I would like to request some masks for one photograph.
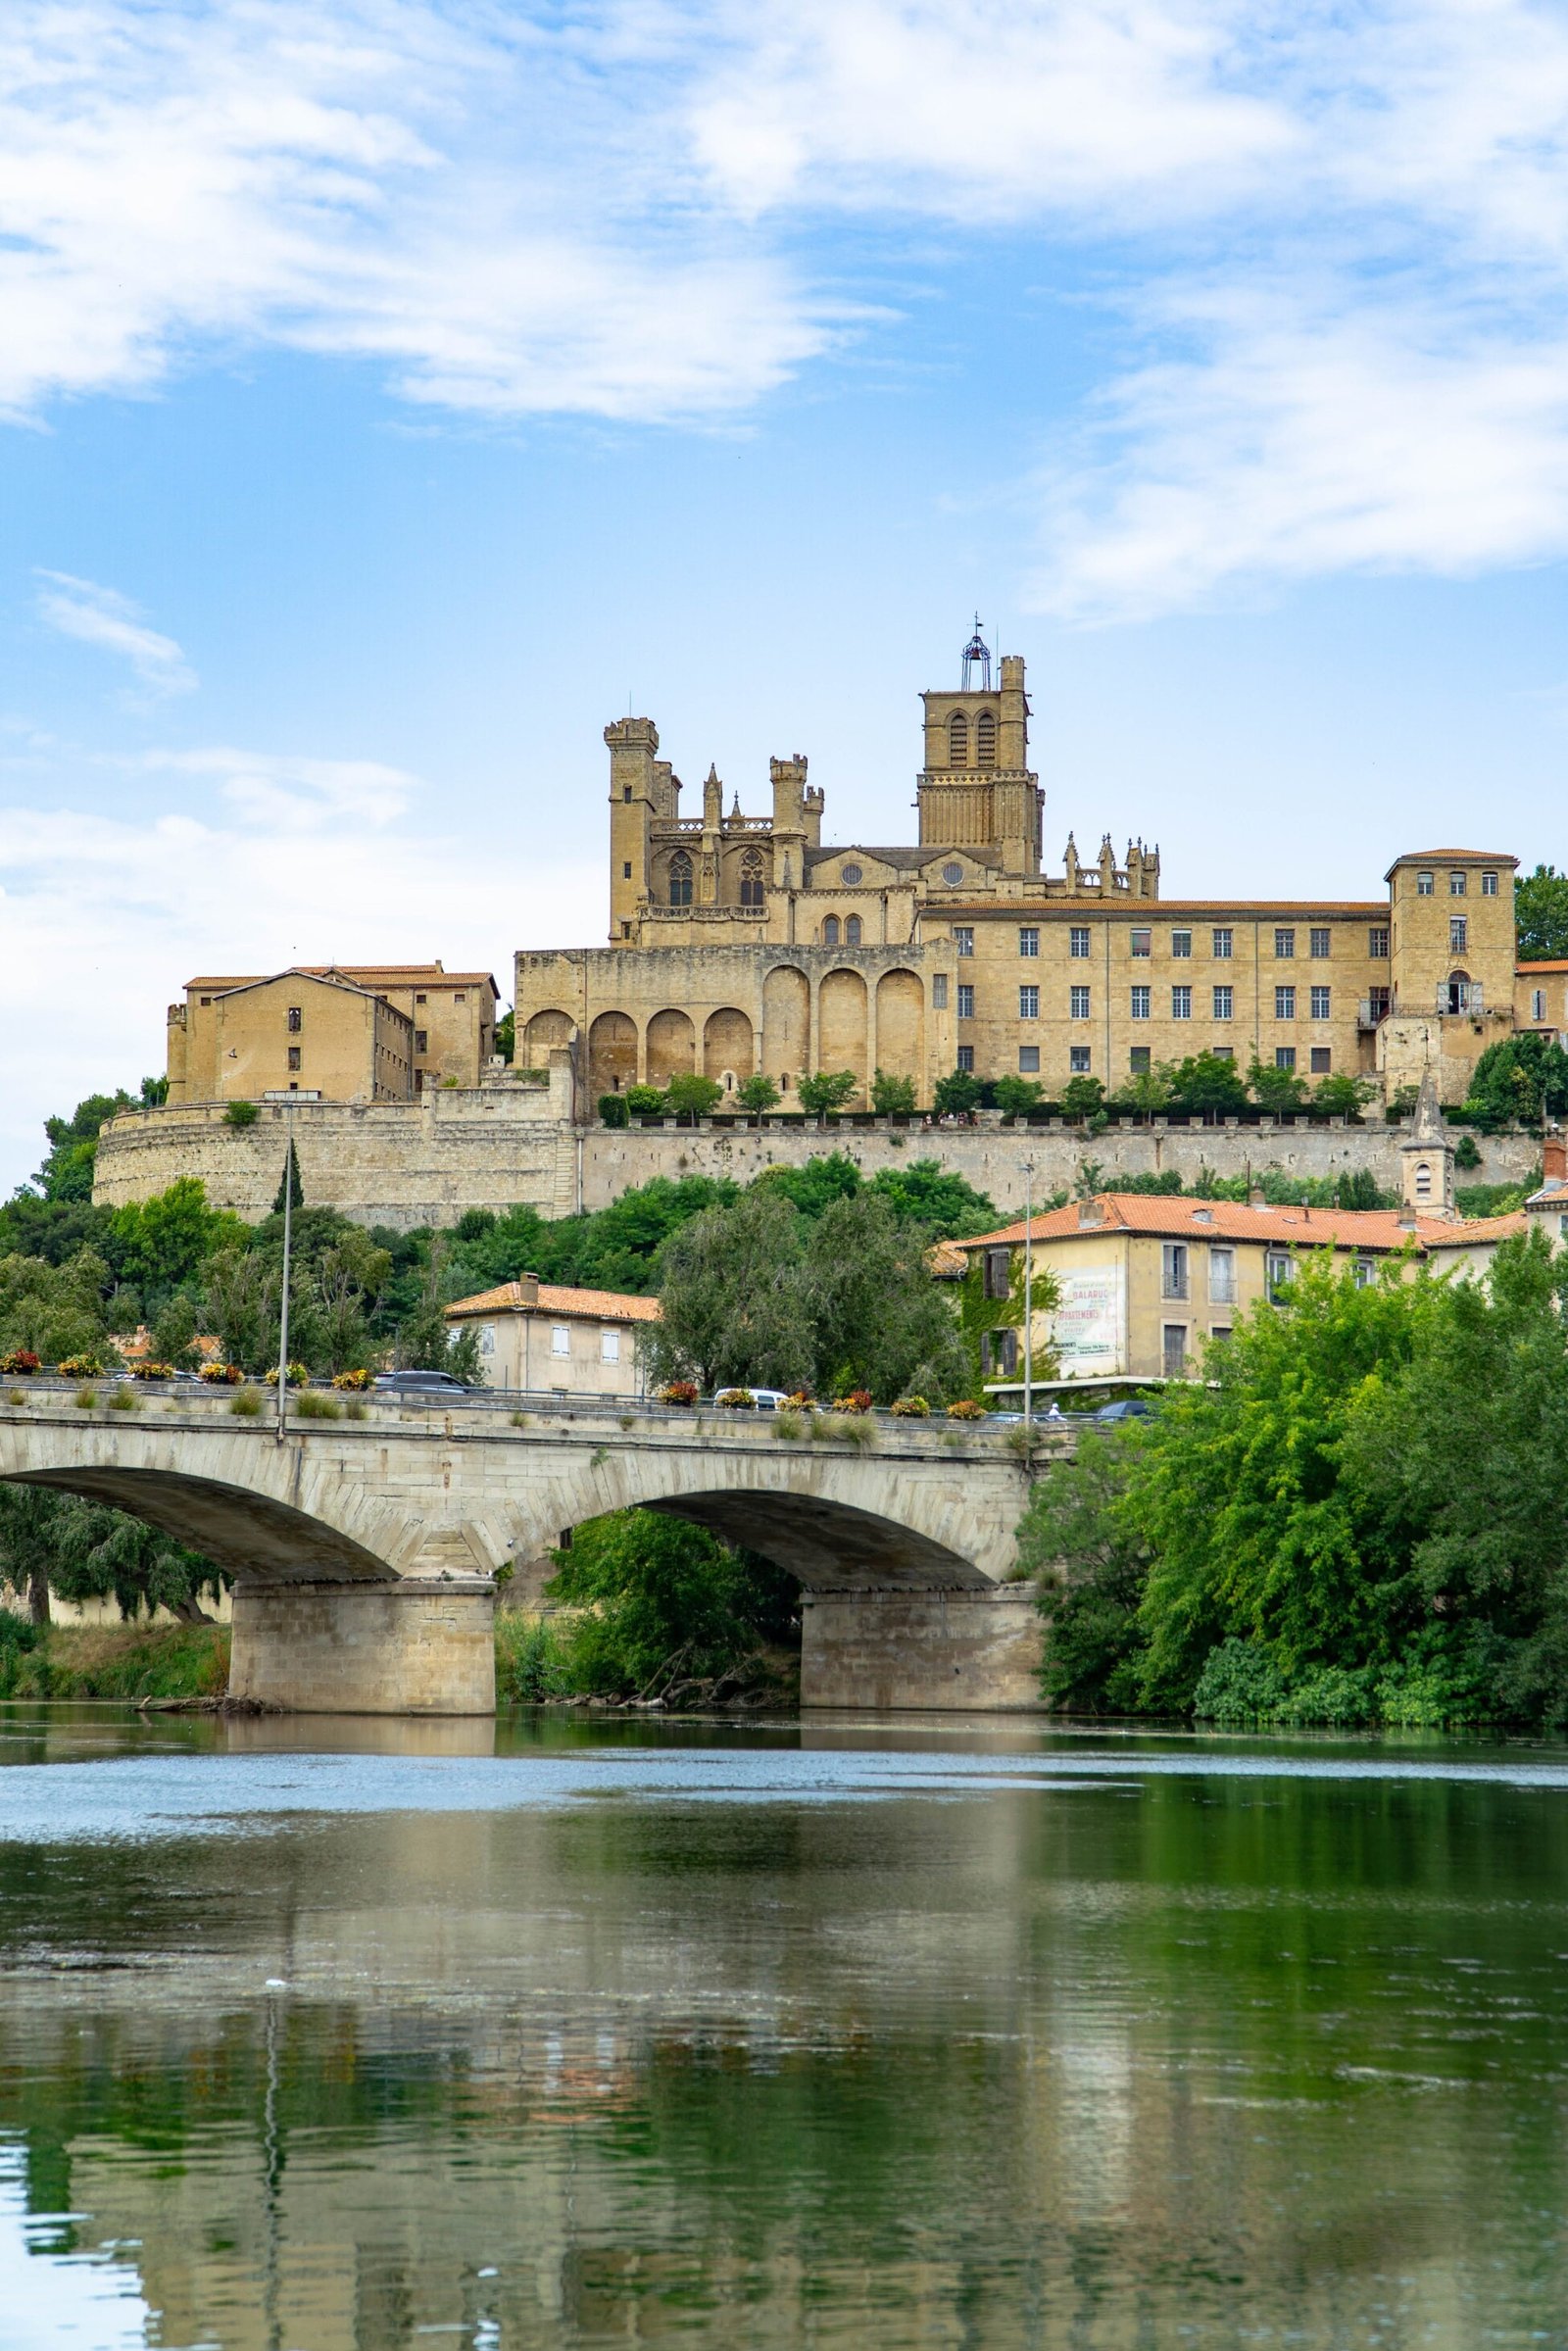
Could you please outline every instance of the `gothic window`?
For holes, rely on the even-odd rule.
[[[968,763],[968,727],[966,715],[961,711],[954,711],[949,719],[949,765],[956,768],[965,768]]]
[[[686,906],[692,904],[693,868],[691,858],[685,851],[677,851],[670,859],[669,874],[669,904],[673,906]]]
[[[822,927],[822,943],[826,946],[838,946],[840,942],[840,925],[838,917],[831,915],[825,918]]]
[[[845,945],[858,948],[861,943],[862,928],[861,919],[858,914],[847,917],[845,924]]]
[[[996,763],[996,716],[990,710],[983,710],[976,718],[976,755],[978,766],[983,769],[993,768]]]
[[[763,904],[763,878],[761,857],[756,850],[748,850],[742,858],[740,872],[740,905],[744,907],[760,907]]]

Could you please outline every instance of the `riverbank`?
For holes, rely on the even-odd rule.
[[[230,1634],[227,1626],[175,1624],[154,1627],[123,1624],[113,1626],[53,1626],[26,1642],[11,1637],[0,1641],[0,1697],[43,1699],[108,1699],[123,1701],[222,1696],[228,1682]],[[32,1637],[32,1628],[24,1625],[23,1635]]]

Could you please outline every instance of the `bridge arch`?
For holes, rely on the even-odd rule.
[[[348,1535],[302,1510],[256,1491],[172,1471],[82,1464],[0,1472],[0,1480],[69,1493],[122,1510],[207,1556],[233,1575],[272,1583],[393,1580],[394,1568]]]

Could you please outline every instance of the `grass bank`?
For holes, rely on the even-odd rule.
[[[11,1627],[0,1627],[0,1698],[139,1700],[221,1695],[227,1686],[230,1635],[227,1626],[52,1626],[39,1637],[21,1619],[11,1618]]]

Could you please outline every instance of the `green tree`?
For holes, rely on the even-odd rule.
[[[74,1355],[101,1351],[107,1343],[108,1321],[104,1298],[112,1282],[107,1262],[94,1251],[83,1248],[63,1265],[16,1254],[0,1259],[0,1352],[25,1347],[49,1364]]]
[[[802,1111],[822,1121],[828,1114],[844,1109],[859,1089],[859,1080],[853,1071],[819,1071],[799,1080],[798,1097]]]
[[[871,1091],[871,1108],[879,1114],[912,1115],[916,1106],[915,1081],[910,1077],[885,1072],[879,1068],[875,1071]]]
[[[1102,1082],[1093,1076],[1078,1074],[1068,1079],[1061,1092],[1060,1107],[1063,1114],[1073,1121],[1098,1117],[1104,1107],[1104,1088]]]
[[[758,1185],[730,1204],[710,1206],[682,1226],[669,1240],[662,1252],[661,1290],[662,1319],[647,1336],[647,1355],[655,1378],[692,1377],[706,1392],[733,1385],[758,1385],[793,1390],[809,1382],[814,1361],[813,1336],[802,1276],[805,1228],[793,1204],[774,1188]]]
[[[44,1200],[54,1201],[90,1201],[92,1192],[97,1145],[101,1127],[121,1110],[137,1106],[122,1089],[112,1095],[94,1094],[79,1102],[70,1119],[51,1117],[43,1122],[50,1150],[35,1179]]]
[[[49,1622],[50,1578],[58,1558],[60,1520],[67,1499],[49,1489],[0,1482],[0,1581],[26,1601],[32,1625],[41,1627]]]
[[[231,1579],[211,1560],[142,1519],[100,1505],[61,1496],[63,1507],[57,1533],[57,1554],[50,1572],[51,1589],[63,1599],[77,1601],[113,1597],[123,1620],[164,1608],[183,1622],[199,1624],[212,1621],[201,1603],[204,1593],[217,1602]]]
[[[1515,880],[1515,908],[1517,955],[1521,961],[1547,960],[1568,957],[1568,875],[1558,875],[1553,864],[1538,864],[1533,873]]]
[[[199,1277],[208,1259],[220,1248],[247,1245],[251,1230],[234,1214],[210,1207],[202,1181],[182,1176],[161,1194],[113,1211],[112,1242],[118,1272],[140,1288],[145,1303],[158,1303],[172,1290]]]
[[[967,1392],[970,1376],[961,1339],[947,1298],[931,1278],[926,1260],[933,1235],[924,1225],[901,1221],[887,1197],[869,1188],[829,1205],[808,1234],[803,1267],[817,1388],[828,1394],[866,1388],[883,1404],[908,1392],[942,1401]]]
[[[1254,1101],[1264,1111],[1274,1115],[1292,1111],[1301,1106],[1306,1097],[1306,1083],[1293,1068],[1264,1063],[1254,1058],[1248,1071],[1248,1083]]]
[[[515,1045],[515,1022],[514,1007],[510,1009],[499,1018],[495,1026],[492,1051],[510,1065],[514,1060]]]
[[[557,1572],[546,1591],[558,1607],[582,1611],[564,1631],[564,1662],[569,1685],[588,1693],[613,1697],[664,1690],[680,1681],[720,1674],[768,1641],[790,1637],[795,1600],[794,1583],[767,1563],[732,1548],[703,1528],[662,1513],[630,1509],[578,1526],[568,1548],[556,1552]]]
[[[1337,1115],[1355,1118],[1378,1090],[1372,1081],[1345,1072],[1329,1074],[1321,1079],[1313,1092],[1313,1104],[1318,1110]]]
[[[695,1124],[700,1117],[710,1114],[723,1101],[724,1089],[718,1081],[694,1072],[683,1072],[671,1078],[665,1092],[666,1110],[683,1123]]]
[[[263,1252],[230,1243],[219,1249],[204,1267],[203,1319],[206,1328],[219,1336],[224,1359],[258,1375],[278,1360],[281,1258],[270,1261]]]
[[[1082,1432],[1074,1457],[1051,1465],[1035,1484],[1018,1534],[1018,1569],[1034,1580],[1038,1603],[1048,1619],[1042,1689],[1052,1702],[1077,1712],[1137,1711],[1142,1700],[1137,1666],[1145,1643],[1139,1611],[1150,1562],[1124,1504],[1138,1433],[1131,1424],[1119,1429]]]
[[[272,1205],[273,1215],[281,1215],[287,1200],[295,1211],[304,1206],[304,1195],[296,1148],[290,1138],[282,1172]]]
[[[787,1199],[806,1218],[817,1219],[834,1201],[858,1194],[863,1185],[859,1166],[842,1150],[827,1153],[815,1153],[801,1167],[777,1163],[757,1177],[754,1189],[765,1190]]]
[[[1112,1102],[1151,1119],[1168,1106],[1171,1101],[1172,1089],[1170,1078],[1163,1067],[1152,1067],[1131,1074],[1111,1097]]]
[[[1197,1114],[1234,1115],[1248,1107],[1247,1088],[1232,1059],[1206,1050],[1185,1059],[1167,1071],[1171,1089],[1171,1107]]]
[[[1038,1079],[1005,1075],[994,1081],[992,1090],[995,1106],[1005,1114],[1013,1116],[1025,1115],[1038,1106],[1044,1097],[1044,1087]]]
[[[760,1121],[762,1114],[774,1108],[780,1101],[779,1089],[771,1078],[762,1072],[757,1072],[742,1082],[736,1093],[736,1101],[740,1107]]]
[[[615,1093],[608,1093],[599,1097],[598,1109],[601,1121],[607,1128],[623,1129],[629,1125],[629,1110],[625,1097]]]
[[[939,1116],[968,1116],[979,1104],[983,1091],[982,1082],[970,1071],[956,1069],[937,1082],[934,1089],[934,1108]]]
[[[1560,1116],[1568,1109],[1568,1056],[1553,1036],[1523,1030],[1487,1048],[1475,1066],[1463,1114],[1484,1131],[1494,1131],[1508,1124],[1539,1125],[1545,1115]]]
[[[912,1160],[906,1167],[880,1169],[867,1189],[887,1199],[899,1220],[923,1227],[931,1238],[960,1238],[993,1229],[1002,1222],[1002,1213],[992,1200],[935,1159]]]

